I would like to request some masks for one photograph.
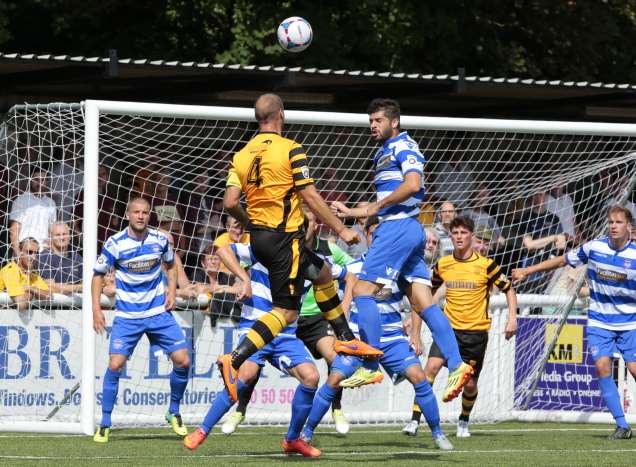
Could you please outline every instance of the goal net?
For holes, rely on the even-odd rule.
[[[21,289],[5,284],[0,294],[0,430],[90,432],[100,413],[102,379],[108,359],[108,334],[94,336],[89,287],[95,257],[107,237],[126,227],[125,206],[132,195],[148,197],[152,206],[152,225],[170,231],[180,262],[178,310],[173,314],[185,331],[191,351],[192,369],[181,412],[188,425],[199,422],[223,384],[214,365],[217,355],[228,352],[237,341],[236,320],[240,310],[231,289],[233,279],[214,255],[214,243],[242,240],[242,231],[222,210],[222,198],[229,159],[257,132],[252,109],[201,107],[90,101],[80,104],[14,106],[0,127],[2,169],[0,254],[4,265],[30,274],[31,287]],[[630,125],[402,117],[402,124],[426,155],[426,199],[419,218],[441,245],[435,257],[452,251],[445,226],[453,215],[463,214],[475,219],[478,251],[495,259],[505,271],[539,262],[606,232],[606,208],[619,200],[636,212],[631,202],[636,154],[636,127]],[[504,295],[494,293],[489,303],[493,323],[472,420],[491,421],[541,414],[603,414],[604,410],[583,331],[586,306],[585,283],[579,294],[584,268],[564,268],[551,274],[536,275],[519,285],[519,334],[509,341],[503,335],[508,313]],[[285,135],[303,144],[309,157],[310,170],[324,199],[352,204],[373,199],[372,155],[378,146],[369,138],[366,115],[287,111]],[[113,416],[114,426],[159,425],[169,402],[170,361],[143,338],[126,367]],[[352,422],[399,422],[409,417],[414,391],[407,381],[396,385],[386,378],[382,384],[344,392],[343,409]],[[287,422],[296,382],[266,366],[248,409],[248,421],[259,423]],[[108,323],[112,322],[113,284],[109,277],[102,300]],[[461,400],[445,405],[439,401],[444,420],[455,420],[461,409]],[[629,394],[623,364],[615,370],[622,394]],[[445,383],[445,373],[433,385],[439,396]],[[430,332],[423,330],[426,352],[431,344]],[[333,236],[324,225],[320,235]],[[325,363],[317,362],[324,378]]]

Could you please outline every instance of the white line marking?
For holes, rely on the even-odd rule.
[[[386,452],[370,451],[344,452],[323,452],[321,458],[352,456],[370,456],[429,455],[476,454],[500,454],[523,453],[611,453],[636,453],[636,449],[574,449],[570,450],[560,449],[503,449],[499,450],[466,450],[444,451],[439,450],[429,451],[419,451],[415,450]],[[257,458],[284,458],[290,456],[280,453],[268,453],[256,454],[238,453],[236,454],[202,454],[180,455],[164,455],[116,456],[34,456],[0,455],[0,459],[23,460],[126,460],[159,459],[230,458],[242,457]]]
[[[504,433],[565,432],[611,432],[613,427],[608,425],[608,428],[526,428],[476,429],[471,426],[470,433]],[[85,437],[85,435],[73,434],[0,434],[0,438],[50,438]],[[263,432],[254,430],[262,430],[268,427],[249,427],[236,432],[234,436],[262,436],[283,435],[286,431],[276,432]],[[127,433],[115,428],[114,436],[120,435],[128,437],[150,438],[155,437],[162,437],[172,432],[168,430],[164,433]],[[395,430],[357,430],[354,428],[349,435],[362,434],[401,434],[401,429],[397,427]],[[315,431],[317,435],[331,434],[337,435],[336,431]],[[229,436],[219,432],[212,432],[208,436]],[[429,432],[424,427],[420,432]],[[129,428],[122,428],[121,430],[132,430]],[[134,429],[139,431],[144,429]],[[452,427],[455,425],[448,425]]]

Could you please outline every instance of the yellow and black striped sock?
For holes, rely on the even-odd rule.
[[[287,325],[285,317],[282,313],[276,310],[272,311],[264,315],[255,322],[241,343],[232,353],[232,367],[237,370],[245,360],[273,340],[283,329]]]
[[[468,392],[465,388],[462,393],[462,411],[459,420],[468,421],[475,402],[478,394],[478,390],[477,392],[476,388],[474,392]]]
[[[422,413],[420,406],[418,405],[416,401],[414,401],[412,409],[412,419],[413,421],[417,421],[419,423],[421,419]]]
[[[338,340],[348,341],[354,339],[354,335],[350,329],[341,305],[334,282],[328,282],[327,284],[317,285],[314,286],[314,294],[316,302],[324,317],[330,324],[334,331]]]

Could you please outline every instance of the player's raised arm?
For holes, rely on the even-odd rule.
[[[237,294],[237,299],[240,300],[248,299],[252,296],[251,283],[250,277],[240,264],[238,259],[231,245],[227,245],[218,249],[217,254],[223,263],[231,273],[237,276],[242,281],[241,289]]]
[[[249,220],[248,215],[241,205],[240,200],[242,192],[239,179],[233,168],[230,168],[228,175],[227,183],[223,201],[224,209],[233,217],[239,221],[244,228],[248,226]]]
[[[567,264],[565,256],[558,256],[534,265],[532,265],[526,268],[516,268],[511,271],[511,277],[513,282],[517,283],[523,280],[528,276],[534,273],[553,270],[564,266]]]
[[[346,227],[342,222],[331,210],[327,205],[322,197],[318,192],[313,184],[302,187],[298,192],[303,201],[317,217],[330,227],[340,238],[348,244],[354,244],[360,241],[358,234],[354,231]]]

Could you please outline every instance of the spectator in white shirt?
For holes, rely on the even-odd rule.
[[[561,185],[554,188],[550,191],[545,205],[547,210],[559,218],[564,234],[567,234],[569,238],[574,239],[576,236],[575,217],[573,201],[569,194],[565,192],[565,187]]]
[[[10,240],[14,256],[18,256],[20,251],[19,243],[24,239],[29,237],[34,238],[42,249],[49,236],[49,225],[56,221],[56,205],[53,199],[49,195],[49,188],[47,182],[48,175],[46,171],[37,168],[31,173],[30,184],[30,190],[16,197],[13,201],[10,216]]]

